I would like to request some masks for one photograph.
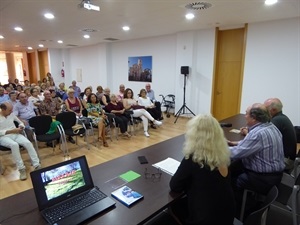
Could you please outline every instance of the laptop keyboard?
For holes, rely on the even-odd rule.
[[[99,201],[103,199],[107,196],[98,189],[94,187],[91,191],[75,197],[75,198],[69,200],[58,205],[54,208],[45,209],[44,214],[47,218],[51,224],[52,224],[70,215]]]

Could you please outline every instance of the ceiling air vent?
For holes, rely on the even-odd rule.
[[[77,47],[79,45],[72,44],[68,44],[65,46],[70,47]]]
[[[81,31],[91,33],[99,31],[98,30],[91,28],[84,28],[86,29],[82,29]]]
[[[204,10],[209,8],[213,6],[212,5],[211,3],[203,2],[196,2],[194,3],[190,3],[185,6],[187,9],[196,10]]]
[[[120,39],[112,38],[106,38],[103,40],[112,41],[118,41]]]

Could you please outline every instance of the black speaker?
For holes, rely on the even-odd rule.
[[[181,66],[181,74],[186,74],[184,75],[189,74],[189,67],[187,66]]]

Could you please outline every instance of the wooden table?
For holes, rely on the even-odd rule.
[[[157,172],[151,165],[167,158],[171,157],[179,161],[183,159],[182,148],[184,140],[184,135],[179,136],[124,156],[90,168],[95,185],[99,187],[103,192],[109,196],[114,189],[109,184],[105,182],[126,172],[132,170],[140,174],[142,176],[126,184],[131,188],[141,193],[145,198],[130,208],[125,206],[116,200],[116,207],[111,209],[88,220],[85,224],[100,225],[118,225],[142,224],[164,209],[177,198],[181,195],[170,193],[169,183],[171,176],[163,172],[160,180],[155,182],[153,180],[144,178],[145,167],[150,172]],[[41,216],[38,210],[34,194],[33,189],[26,191],[4,199],[0,201],[0,221],[10,217],[0,225],[42,225],[47,223]],[[224,132],[227,139],[232,140],[241,140],[244,136],[229,131],[234,128],[237,129],[245,125],[244,114],[240,114],[221,121],[221,122],[232,123],[232,127],[228,128],[224,128]],[[149,164],[140,164],[137,158],[139,156],[146,156]]]

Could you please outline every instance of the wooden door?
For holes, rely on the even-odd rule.
[[[212,114],[219,120],[221,120],[234,115],[240,112],[240,103],[242,87],[243,76],[245,44],[246,28],[238,28],[240,29],[222,30],[217,29],[216,34],[216,44],[214,74]]]

